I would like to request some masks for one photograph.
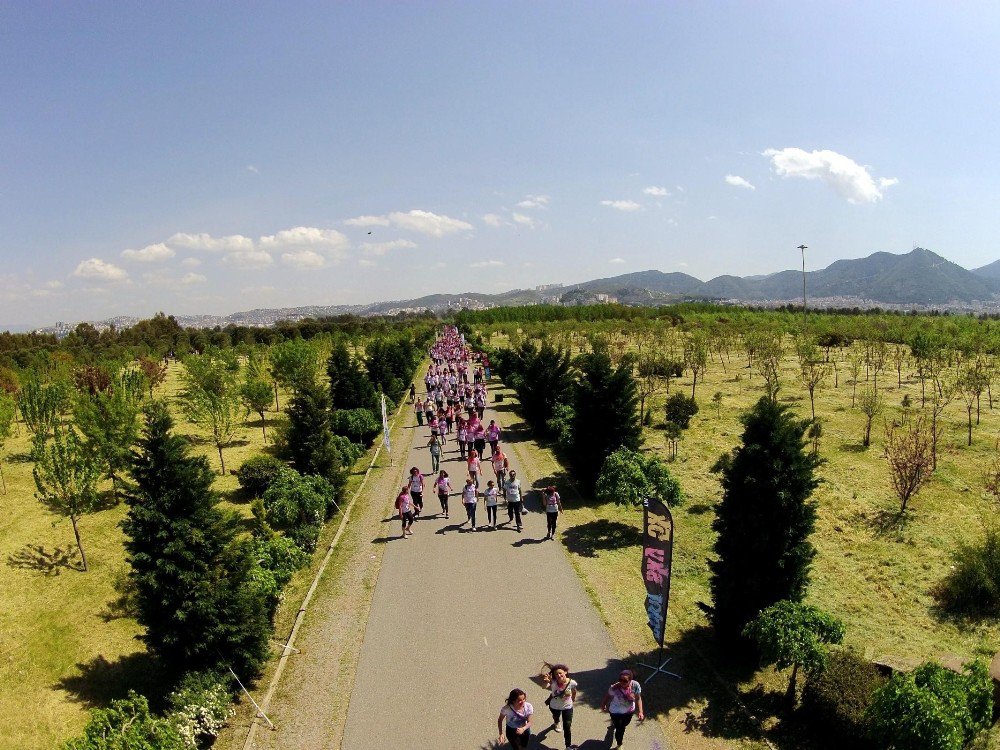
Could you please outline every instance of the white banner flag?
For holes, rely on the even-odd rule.
[[[386,448],[386,450],[391,452],[390,435],[386,409],[386,398],[383,393],[381,396],[381,411],[383,430],[383,442]]]

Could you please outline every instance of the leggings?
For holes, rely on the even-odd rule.
[[[487,517],[487,522],[495,525],[497,521],[497,505],[486,505]]]
[[[563,727],[566,746],[568,747],[572,744],[571,737],[571,728],[573,717],[573,707],[561,710],[549,708],[553,718],[554,726],[558,726],[561,718]]]
[[[556,531],[557,521],[559,513],[557,512],[552,512],[546,511],[547,521],[547,530],[549,534],[554,536]]]
[[[432,471],[436,472],[439,470],[440,460],[440,453],[431,453],[432,463]]]
[[[464,503],[468,519],[470,522],[473,529],[476,525],[476,515],[477,503]]]
[[[449,494],[438,494],[439,501],[443,512],[447,515],[449,510],[448,506]]]
[[[610,716],[612,725],[614,729],[614,735],[617,743],[622,745],[625,729],[631,721],[634,712],[627,713],[611,713]]]
[[[416,509],[416,513],[422,512],[423,507],[423,503],[422,492],[411,491],[410,492],[411,498]]]
[[[518,735],[515,728],[506,725],[505,727],[507,740],[510,744],[511,748],[527,748],[529,744],[531,734],[530,729],[526,729],[522,734]]]
[[[521,514],[522,510],[522,502],[508,502],[507,506],[509,522],[516,520],[517,528],[521,528],[522,524]]]

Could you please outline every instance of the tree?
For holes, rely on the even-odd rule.
[[[674,422],[667,421],[664,427],[665,437],[668,442],[669,456],[670,460],[676,460],[677,456],[679,443],[683,438],[683,432],[681,427]]]
[[[303,386],[293,397],[288,409],[289,424],[286,439],[286,456],[300,474],[321,476],[332,484],[338,499],[346,480],[339,454],[334,443],[326,394],[317,384]]]
[[[887,426],[884,454],[889,465],[892,484],[900,503],[900,512],[904,514],[910,499],[920,491],[930,480],[933,469],[932,441],[931,432],[922,415],[915,418],[905,418],[899,423],[895,422]]]
[[[3,494],[6,495],[7,491],[4,473],[2,464],[3,456],[3,450],[7,441],[11,435],[14,422],[16,403],[13,398],[5,392],[0,391],[0,486],[2,486]]]
[[[71,425],[67,427],[55,427],[51,443],[41,447],[33,473],[37,491],[36,496],[45,507],[52,512],[69,518],[72,525],[84,572],[88,570],[86,554],[82,544],[78,524],[81,516],[98,511],[100,503],[97,486],[100,475],[100,467],[86,446],[79,438],[75,429]]]
[[[857,385],[860,377],[860,373],[864,360],[863,355],[854,347],[849,351],[848,356],[849,371],[851,375],[852,385],[852,401],[851,408],[855,408],[856,402]]]
[[[501,376],[516,392],[524,418],[535,431],[541,434],[551,434],[550,424],[557,411],[557,405],[569,403],[571,398],[572,378],[569,352],[546,341],[539,348],[531,343],[523,343],[516,349],[504,350],[498,358]]]
[[[956,385],[958,390],[961,394],[966,407],[968,420],[968,445],[972,446],[972,433],[973,427],[972,416],[973,408],[977,407],[978,402],[985,387],[985,379],[979,369],[973,365],[964,369],[957,379]],[[978,411],[977,413],[977,425],[978,423]]]
[[[803,383],[807,390],[810,400],[811,414],[814,421],[816,417],[815,410],[815,391],[827,377],[829,373],[829,367],[817,359],[810,359],[804,361],[801,366],[801,375]]]
[[[682,429],[687,429],[693,416],[698,413],[699,409],[696,401],[692,398],[686,396],[682,393],[674,393],[667,400],[664,406],[665,416],[665,421],[669,423],[673,423],[677,425]]]
[[[262,432],[263,442],[267,443],[265,413],[271,403],[272,391],[271,384],[265,379],[258,377],[248,370],[246,377],[240,387],[239,392],[242,402],[248,413],[255,413],[259,415]]]
[[[592,487],[606,457],[613,451],[621,447],[637,450],[641,443],[641,426],[637,412],[638,396],[630,362],[624,362],[614,369],[609,356],[603,351],[579,356],[576,364],[581,374],[573,389],[573,408],[571,462],[578,475],[588,488]]]
[[[236,373],[229,363],[206,354],[190,358],[184,362],[185,370],[182,376],[184,387],[179,396],[183,411],[190,421],[209,433],[220,458],[220,473],[224,475],[226,471],[223,449],[233,443],[237,433],[237,425],[242,419]]]
[[[126,472],[130,462],[130,452],[138,437],[138,419],[145,390],[144,378],[137,372],[127,370],[112,379],[110,388],[81,394],[77,399],[75,410],[75,422],[87,440],[88,448],[103,467],[105,474],[111,481],[115,494],[119,492],[121,475]]]
[[[871,430],[874,419],[884,410],[884,400],[880,394],[875,390],[871,388],[865,388],[862,392],[858,401],[858,407],[866,418],[863,439],[863,443],[864,447],[868,447],[870,443]]]
[[[279,386],[291,389],[293,393],[315,382],[319,364],[318,356],[314,347],[302,339],[290,339],[272,347],[269,353],[271,365],[271,372],[274,382],[275,410],[280,408],[278,397]]]
[[[239,537],[239,516],[218,510],[219,496],[212,490],[213,476],[205,456],[191,456],[185,440],[172,432],[173,422],[163,403],[154,403],[147,409],[144,430],[131,467],[134,482],[125,498],[130,510],[122,523],[131,582],[135,592],[139,623],[145,627],[144,642],[167,666],[187,670],[212,667],[222,662],[246,678],[258,675],[267,655],[270,624],[268,604],[257,585],[258,566],[250,541]]]
[[[821,671],[825,665],[827,653],[826,644],[837,644],[842,642],[845,632],[843,623],[815,607],[798,602],[780,601],[761,611],[759,615],[745,627],[743,635],[756,643],[763,663],[769,665],[773,664],[779,669],[792,668],[786,699],[791,706],[795,700],[797,675],[800,668],[808,672]]]
[[[704,335],[699,332],[695,332],[688,340],[685,352],[685,363],[692,373],[692,390],[691,395],[692,401],[695,397],[695,388],[700,374],[704,373],[707,367],[708,361],[708,348]]]
[[[69,402],[70,389],[64,381],[55,381],[45,384],[32,375],[23,383],[18,399],[18,405],[23,419],[33,435],[33,453],[39,453],[45,442],[56,427]]]
[[[931,437],[932,469],[937,470],[937,449],[938,441],[943,430],[940,420],[945,408],[953,399],[957,389],[954,381],[945,377],[943,373],[939,373],[934,376],[931,399]]]
[[[768,398],[775,401],[780,387],[780,364],[783,353],[783,348],[780,334],[762,336],[756,344],[756,366],[765,381],[765,390]]]
[[[189,750],[192,746],[183,739],[177,728],[169,719],[159,718],[152,714],[146,698],[130,690],[126,698],[111,701],[109,707],[93,709],[81,736],[70,740],[61,746],[61,750]]]
[[[333,409],[351,409],[358,408],[375,409],[379,408],[379,399],[372,382],[356,360],[352,358],[345,343],[341,341],[334,346],[327,361],[327,373],[330,384],[330,404]]]
[[[154,393],[154,389],[165,381],[167,372],[167,364],[161,360],[144,357],[138,360],[139,369],[146,381],[149,391],[149,396],[152,400]]]
[[[595,487],[595,496],[601,502],[612,502],[622,505],[641,505],[646,498],[656,497],[669,506],[678,506],[683,500],[683,495],[679,484],[666,467],[656,456],[646,456],[639,452],[626,448],[621,448],[612,452],[605,460]]]
[[[805,593],[815,549],[809,540],[816,521],[816,502],[810,498],[819,481],[815,475],[820,459],[806,451],[804,435],[810,421],[795,419],[786,407],[765,396],[741,418],[744,428],[741,446],[720,458],[715,467],[721,474],[723,494],[713,526],[718,535],[714,547],[717,559],[711,562],[711,588],[714,605],[711,615],[716,632],[724,642],[735,643],[748,622],[765,608],[781,600],[800,601]]]

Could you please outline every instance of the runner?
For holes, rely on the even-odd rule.
[[[512,748],[527,748],[530,741],[533,710],[532,705],[526,701],[526,693],[522,690],[515,688],[510,693],[505,704],[501,709],[497,723],[499,736],[497,744],[502,744],[505,738]]]
[[[633,671],[627,668],[622,670],[618,681],[610,686],[602,702],[601,711],[609,711],[617,747],[622,747],[625,729],[631,721],[634,713],[640,722],[644,721],[644,716],[641,695],[641,685],[635,680]]]
[[[476,512],[478,500],[478,489],[473,483],[472,478],[466,480],[466,484],[462,492],[463,502],[467,515],[467,519],[470,524],[470,530],[476,531]]]
[[[412,534],[411,528],[414,518],[412,500],[407,485],[404,485],[396,499],[395,506],[399,512],[402,528],[401,539]]]
[[[448,502],[450,493],[452,489],[448,473],[444,470],[440,470],[437,480],[435,482],[435,487],[445,518],[449,518],[449,511]]]
[[[577,746],[573,744],[571,738],[574,703],[576,699],[578,686],[577,682],[569,677],[569,671],[567,666],[563,664],[554,664],[544,681],[550,692],[550,696],[546,701],[553,718],[553,731],[558,732],[564,732],[566,750],[574,750]]]
[[[544,499],[544,503],[547,519],[547,535],[545,540],[554,539],[556,530],[558,515],[564,510],[561,501],[561,497],[554,486],[549,486],[543,491]]]
[[[508,524],[514,521],[516,516],[516,528],[519,533],[522,531],[522,504],[523,500],[521,492],[520,482],[517,478],[516,471],[512,470],[506,483],[505,490],[508,514]]]
[[[487,522],[490,528],[495,529],[497,524],[497,515],[498,491],[494,483],[491,479],[487,484],[487,488],[484,493],[487,516]]]
[[[409,487],[410,495],[413,501],[415,517],[419,516],[423,509],[423,502],[422,495],[424,487],[424,479],[418,467],[412,467],[410,471],[409,482]]]

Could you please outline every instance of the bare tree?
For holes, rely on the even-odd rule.
[[[829,373],[829,367],[825,364],[817,359],[813,359],[804,361],[801,366],[801,374],[802,380],[809,394],[812,419],[816,420],[814,396],[816,388],[825,380]]]
[[[852,347],[848,353],[848,363],[852,381],[852,409],[856,404],[856,396],[857,386],[864,358],[861,352],[856,348]]]
[[[884,407],[884,401],[874,388],[865,388],[858,399],[858,406],[866,418],[863,440],[863,444],[866,448],[870,446],[871,427],[874,420],[882,411]]]
[[[910,499],[918,493],[923,486],[929,482],[933,471],[932,440],[931,430],[923,416],[919,415],[914,418],[904,418],[887,426],[884,454],[889,464],[892,484],[900,503],[900,512],[904,514]]]
[[[776,400],[780,384],[780,364],[783,353],[782,343],[780,334],[774,334],[763,338],[758,342],[756,350],[756,366],[765,381],[765,388],[768,396],[772,401]]]
[[[940,419],[947,404],[953,400],[956,390],[955,383],[950,379],[946,377],[943,371],[937,371],[932,385],[931,408],[932,469],[937,470],[937,446],[943,427],[940,423]]]
[[[978,368],[973,365],[963,370],[957,380],[957,387],[961,394],[967,410],[968,420],[968,445],[972,446],[972,431],[973,427],[972,414],[973,410],[977,405],[985,386],[985,381]],[[977,425],[979,420],[977,410]]]
[[[908,354],[905,345],[901,344],[895,344],[892,350],[892,358],[897,374],[897,387],[901,387],[901,372],[908,360]]]

